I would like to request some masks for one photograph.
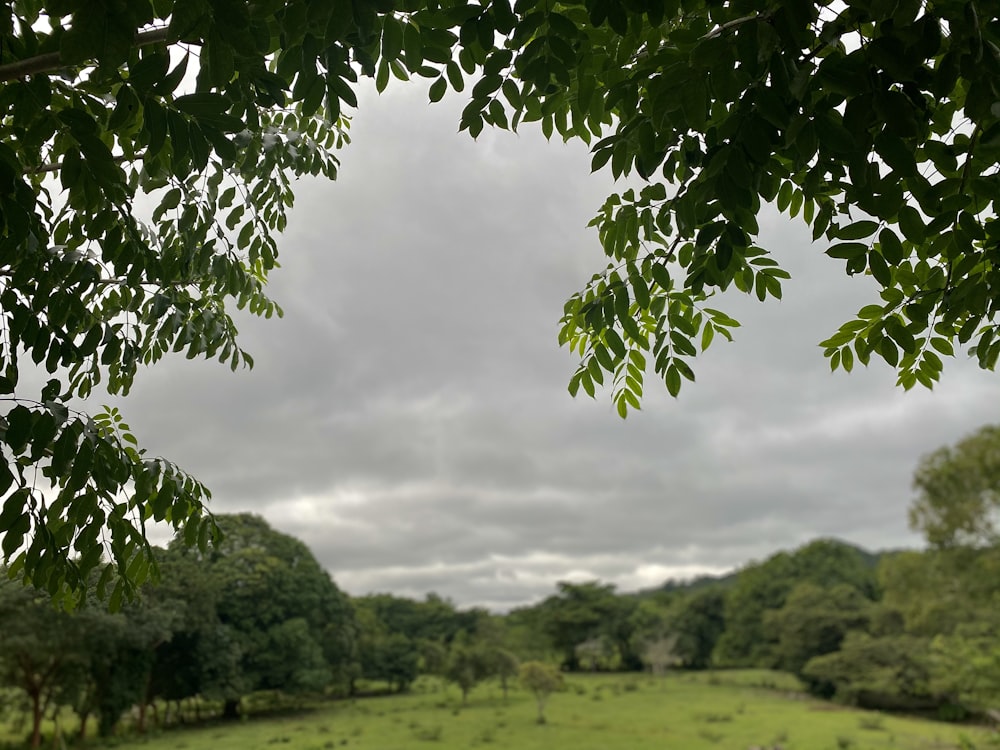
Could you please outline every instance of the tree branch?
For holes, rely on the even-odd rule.
[[[770,18],[770,13],[762,13],[751,14],[731,20],[725,23],[721,24],[711,31],[705,34],[701,39],[706,40],[720,36],[729,30],[737,27],[745,23]]]
[[[34,169],[26,171],[26,174],[39,174],[56,172],[62,169],[62,162],[53,162],[44,164]],[[143,154],[139,153],[131,156],[123,154],[115,155],[112,160],[116,164],[128,163],[139,160],[143,158]]]
[[[32,75],[51,72],[67,66],[63,64],[60,52],[52,52],[5,64],[0,66],[0,82],[6,82]],[[135,40],[136,47],[141,47],[168,42],[168,27],[160,27],[137,32]]]

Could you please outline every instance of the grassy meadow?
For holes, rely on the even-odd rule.
[[[505,703],[497,683],[478,685],[463,708],[457,689],[424,677],[409,694],[324,703],[305,711],[251,718],[235,723],[212,723],[155,733],[144,738],[115,739],[116,748],[151,750],[300,750],[370,750],[504,748],[530,750],[746,750],[750,748],[796,750],[938,750],[1000,747],[988,730],[854,710],[808,698],[796,690],[795,680],[784,674],[756,671],[674,674],[661,678],[639,675],[573,676],[567,679],[565,691],[552,695],[546,708],[547,724],[537,724],[534,698],[522,689],[513,689]]]

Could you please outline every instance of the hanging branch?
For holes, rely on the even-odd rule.
[[[28,76],[55,71],[64,67],[60,52],[52,52],[27,58],[0,66],[0,82],[6,82],[19,79]],[[168,27],[161,27],[143,31],[136,34],[135,41],[136,46],[141,47],[168,42]]]

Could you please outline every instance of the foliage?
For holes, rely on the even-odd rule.
[[[813,658],[804,666],[804,676],[813,686],[814,692],[832,694],[844,702],[865,707],[887,710],[932,710],[941,704],[941,699],[933,694],[931,684],[932,674],[927,640],[914,636],[903,635],[875,638],[860,632],[848,634],[839,651]]]
[[[463,705],[467,703],[468,695],[472,688],[490,674],[490,666],[486,650],[482,645],[472,643],[466,638],[460,635],[451,646],[444,668],[443,675],[446,679],[455,684],[461,691]]]
[[[982,549],[954,548],[942,550],[929,550],[923,553],[905,552],[886,558],[880,566],[879,573],[885,592],[884,602],[900,614],[907,632],[929,637],[950,633],[962,625],[986,621],[994,617],[1000,601],[1000,547]]]
[[[79,634],[68,624],[68,614],[54,609],[50,601],[15,580],[8,580],[6,575],[0,575],[0,630],[2,641],[0,652],[0,686],[13,688],[26,705],[31,724],[29,745],[35,749],[41,744],[41,722],[51,708],[70,701],[79,684],[86,662],[79,641]]]
[[[637,406],[647,365],[677,394],[683,379],[694,380],[688,360],[738,324],[707,304],[712,293],[732,287],[760,298],[779,297],[786,273],[758,242],[758,216],[764,203],[804,219],[829,256],[843,261],[848,275],[870,274],[881,288],[879,302],[867,305],[822,344],[834,370],[880,358],[898,371],[901,386],[934,385],[955,345],[972,342],[981,367],[993,369],[1000,351],[995,318],[994,267],[988,253],[1000,228],[995,217],[1000,108],[995,107],[1000,51],[993,15],[968,2],[818,4],[788,0],[763,4],[698,2],[655,7],[567,4],[548,27],[538,52],[520,46],[519,25],[508,45],[514,52],[513,70],[536,80],[557,130],[567,136],[602,136],[601,117],[613,114],[613,132],[594,144],[594,168],[609,164],[615,177],[635,172],[647,184],[611,197],[594,221],[611,264],[566,305],[561,338],[584,357],[570,387],[592,393],[608,372],[621,414]],[[521,93],[529,112],[537,87]]]
[[[964,708],[980,714],[996,709],[997,696],[1000,692],[1000,638],[995,620],[987,627],[973,625],[962,629],[955,633],[936,637],[931,644],[931,657],[934,668],[933,688],[939,694],[945,695]]]
[[[280,690],[288,692],[318,691],[331,682],[333,676],[322,643],[335,632],[341,640],[350,633],[353,615],[349,602],[302,542],[272,529],[262,518],[248,514],[220,516],[218,520],[226,538],[208,554],[186,548],[181,538],[171,543],[173,553],[194,559],[204,571],[204,581],[215,604],[215,624],[206,634],[233,644],[220,650],[224,658],[215,667],[232,667],[230,672],[214,676],[212,683],[234,712],[241,696],[255,690]]]
[[[671,632],[676,635],[676,653],[686,667],[696,669],[705,669],[710,665],[715,645],[726,629],[725,612],[725,594],[718,590],[706,589],[692,594],[683,600],[671,620]]]
[[[659,676],[664,675],[669,667],[681,662],[681,658],[677,652],[678,635],[662,635],[656,638],[648,640],[642,650],[642,657],[645,663],[648,664],[653,674]]]
[[[406,689],[417,677],[419,673],[419,656],[413,644],[405,635],[398,633],[393,633],[386,638],[384,642],[380,644],[378,678],[383,679],[401,691]]]
[[[227,694],[233,675],[238,674],[242,652],[230,628],[219,620],[217,609],[220,592],[208,566],[194,556],[175,549],[166,549],[156,554],[162,569],[161,581],[143,588],[142,607],[174,613],[171,638],[156,645],[144,697],[140,701],[139,731],[144,730],[145,706],[157,699],[178,701],[197,695],[218,699]]]
[[[763,626],[766,611],[781,609],[797,583],[812,583],[825,588],[843,583],[853,587],[869,598],[876,598],[878,591],[876,577],[869,557],[856,547],[835,540],[819,539],[789,553],[777,553],[763,562],[747,566],[739,574],[735,583],[727,592],[725,613],[726,629],[717,642],[715,657],[717,663],[774,667],[779,662],[777,637]]]
[[[869,623],[871,602],[850,585],[842,584],[829,588],[823,588],[812,583],[800,583],[790,592],[782,609],[769,611],[765,617],[765,626],[775,634],[778,642],[776,650],[779,668],[800,676],[805,665],[814,657],[837,651],[846,635],[853,630],[863,630]]]
[[[376,594],[357,598],[354,602],[359,628],[358,640],[361,675],[368,679],[385,681],[403,691],[414,681],[421,670],[421,661],[425,673],[443,674],[447,661],[447,646],[459,633],[465,633],[464,625],[475,631],[483,611],[474,609],[459,612],[453,604],[431,593],[422,602],[387,594]]]
[[[551,664],[535,661],[529,661],[520,665],[519,674],[521,684],[534,695],[538,711],[537,720],[540,725],[546,722],[544,713],[546,704],[550,695],[563,688],[563,681],[562,674]]]
[[[449,643],[459,631],[475,632],[478,622],[485,612],[475,608],[459,611],[453,603],[431,592],[421,601],[383,593],[359,597],[356,602],[372,612],[374,617],[390,632],[399,633],[414,641],[425,640]]]
[[[1000,426],[986,426],[952,446],[945,446],[922,458],[915,472],[913,484],[918,494],[910,509],[910,525],[924,534],[929,543],[937,547],[949,547],[965,545],[994,545],[1000,542],[995,525],[997,513],[1000,508]]]
[[[586,642],[595,639],[605,639],[618,650],[621,664],[626,670],[638,667],[632,644],[632,636],[635,630],[635,623],[632,617],[638,603],[630,598],[615,595],[614,585],[592,581],[583,583],[559,582],[557,586],[558,593],[546,599],[540,606],[540,626],[549,637],[554,648],[563,654],[563,667],[575,671],[580,665],[577,647]]]
[[[584,641],[576,645],[574,649],[574,655],[577,662],[578,668],[592,672],[599,671],[610,671],[612,663],[613,653],[609,642],[605,638],[595,637]]]
[[[154,364],[171,352],[222,360],[234,368],[252,361],[237,343],[232,306],[269,316],[281,311],[262,291],[278,255],[274,234],[284,228],[294,175],[336,175],[335,149],[346,140],[341,110],[355,105],[358,74],[374,77],[377,89],[413,74],[429,79],[432,102],[474,80],[460,126],[476,137],[486,124],[505,128],[538,121],[544,134],[593,141],[593,168],[639,177],[639,186],[611,196],[593,222],[610,263],[566,303],[559,339],[582,357],[569,389],[593,394],[608,379],[619,414],[638,407],[649,369],[673,395],[694,376],[690,359],[739,324],[709,301],[730,287],[763,299],[780,296],[786,273],[758,242],[759,214],[766,203],[803,220],[849,275],[870,274],[881,288],[879,302],[867,305],[822,344],[834,370],[880,358],[898,371],[901,386],[934,385],[955,346],[969,344],[982,367],[993,369],[1000,355],[995,288],[1000,141],[1000,33],[992,13],[967,0],[824,4],[779,0],[764,3],[666,2],[499,0],[356,0],[348,4],[288,1],[152,0],[94,5],[88,0],[17,0],[0,17],[0,213],[3,217],[3,260],[0,264],[0,395],[11,405],[2,422],[3,555],[33,583],[55,594],[81,590],[90,570],[101,569],[117,601],[154,571],[142,528],[147,518],[169,522],[203,546],[218,533],[203,507],[209,491],[167,460],[146,455],[114,409],[91,417],[73,410],[73,401],[102,385],[113,394],[128,394],[139,365]],[[37,393],[20,372],[36,367],[50,378]]]
[[[81,720],[80,734],[85,736],[87,719],[91,713],[96,713],[100,737],[110,737],[124,711],[137,704],[143,705],[148,698],[157,648],[170,640],[179,625],[177,611],[171,606],[148,601],[142,605],[131,605],[116,613],[110,613],[101,605],[82,608],[66,625],[77,631],[77,644],[84,667],[73,708]]]

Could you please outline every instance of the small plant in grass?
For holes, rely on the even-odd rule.
[[[838,735],[836,738],[836,742],[838,750],[849,750],[855,746],[855,742],[852,737],[844,735]]]
[[[858,717],[858,724],[861,729],[872,731],[880,731],[884,729],[883,723],[883,717],[875,714]]]
[[[732,721],[732,717],[730,714],[714,713],[706,713],[698,715],[698,718],[705,723],[723,723]]]
[[[537,661],[529,661],[520,665],[519,673],[521,684],[535,696],[538,712],[538,724],[546,723],[544,712],[546,703],[550,695],[563,687],[563,678],[561,673],[552,665]]]
[[[477,740],[482,743],[487,744],[491,743],[495,741],[495,734],[493,728],[484,728],[479,734]]]
[[[707,730],[699,730],[699,736],[712,744],[717,744],[724,739],[724,735],[721,733],[714,732]]]
[[[443,733],[443,728],[440,724],[428,727],[419,727],[413,731],[413,735],[415,739],[422,741],[434,742],[441,741]]]

